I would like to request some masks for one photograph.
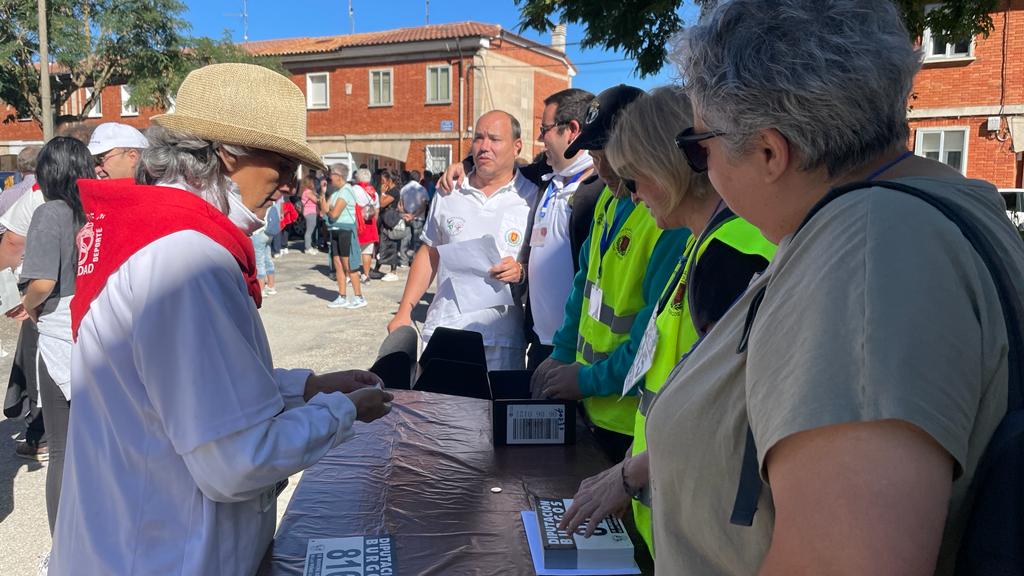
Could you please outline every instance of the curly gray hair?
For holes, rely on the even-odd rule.
[[[226,214],[229,208],[228,193],[237,193],[237,186],[230,178],[216,152],[218,147],[237,157],[241,157],[256,154],[257,150],[241,146],[216,143],[154,125],[145,132],[151,146],[142,151],[136,170],[136,181],[145,184],[179,184],[202,197]]]
[[[824,166],[832,178],[851,171],[908,137],[906,107],[914,76],[921,65],[920,51],[914,48],[894,3],[889,0],[727,0],[717,5],[701,22],[677,35],[671,58],[678,68],[697,112],[709,129],[721,132],[727,152],[734,157],[742,153],[754,134],[769,127],[778,130],[795,150],[801,170],[811,170]]]

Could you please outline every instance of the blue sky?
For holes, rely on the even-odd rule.
[[[349,32],[348,0],[290,0],[283,2],[268,0],[248,0],[249,40],[341,34]],[[569,25],[566,52],[579,70],[573,86],[596,92],[622,82],[648,89],[671,81],[675,75],[670,66],[665,66],[659,74],[639,80],[632,72],[636,62],[622,54],[599,49],[581,50],[578,44],[582,37],[582,28],[577,25]],[[519,12],[513,0],[432,0],[429,4],[431,24],[472,20],[499,25],[513,32],[518,30]],[[369,32],[425,24],[426,0],[352,0],[356,32]],[[233,40],[242,41],[242,0],[184,0],[189,7],[185,17],[192,25],[192,35],[221,37],[225,29],[231,29]],[[549,36],[526,30],[522,36],[547,44],[550,40]],[[688,2],[683,12],[685,22],[693,22],[697,10]]]

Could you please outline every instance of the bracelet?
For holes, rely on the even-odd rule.
[[[526,280],[526,270],[522,263],[517,261],[517,264],[519,268],[519,272],[520,278],[515,284],[523,284]]]
[[[633,488],[628,482],[626,478],[626,465],[628,459],[622,461],[621,470],[622,482],[624,491],[631,499],[638,500],[644,488]]]

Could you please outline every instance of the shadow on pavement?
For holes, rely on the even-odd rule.
[[[14,510],[14,479],[24,466],[29,471],[35,471],[44,467],[41,463],[20,458],[15,455],[16,444],[13,438],[25,427],[22,419],[5,419],[0,422],[0,521],[4,521]]]
[[[306,293],[328,302],[332,301],[339,296],[336,289],[322,287],[307,283],[299,286],[298,289]]]

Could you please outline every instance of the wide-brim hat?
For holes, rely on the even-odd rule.
[[[306,102],[301,90],[290,80],[277,72],[253,64],[228,63],[209,65],[192,71],[182,83],[177,93],[174,112],[151,117],[153,123],[168,129],[219,143],[238,145],[272,151],[319,169],[325,169],[322,159],[306,142]]]
[[[629,104],[646,93],[637,87],[621,84],[603,91],[591,101],[581,127],[581,131],[577,138],[571,143],[564,153],[566,159],[572,158],[581,150],[602,150],[607,142],[618,114]]]

